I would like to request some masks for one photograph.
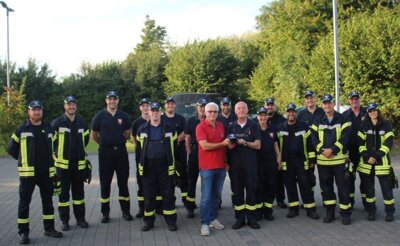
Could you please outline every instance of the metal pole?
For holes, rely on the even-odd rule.
[[[337,7],[336,0],[333,0],[333,17],[334,37],[334,47],[335,67],[335,92],[336,108],[339,113],[340,113],[340,91],[339,72],[339,56],[338,37],[338,28]]]
[[[9,43],[9,9],[7,9],[7,63],[6,67],[7,71],[7,88],[8,86],[7,95],[7,102],[10,107],[10,67],[9,62],[10,58]]]

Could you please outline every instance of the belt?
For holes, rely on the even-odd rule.
[[[100,148],[111,149],[117,150],[121,149],[125,149],[126,148],[125,144],[121,145],[107,146],[100,146]]]

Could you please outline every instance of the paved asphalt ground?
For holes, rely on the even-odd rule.
[[[154,231],[142,232],[141,228],[143,221],[135,218],[132,222],[124,221],[121,216],[118,200],[118,191],[115,178],[112,185],[111,206],[111,219],[109,224],[100,224],[100,189],[98,177],[97,156],[93,155],[90,159],[94,165],[94,177],[91,184],[85,186],[86,200],[86,217],[90,225],[88,229],[77,228],[74,217],[70,222],[71,230],[64,233],[64,237],[60,239],[47,238],[43,234],[42,214],[40,197],[37,187],[32,200],[30,213],[31,245],[94,245],[98,246],[107,245],[204,245],[303,245],[400,245],[400,216],[395,214],[395,222],[389,223],[384,221],[383,201],[380,192],[379,184],[377,184],[377,220],[373,222],[366,221],[366,215],[360,202],[360,193],[356,192],[356,202],[351,226],[342,226],[337,210],[336,220],[330,224],[325,224],[321,221],[324,214],[319,189],[316,194],[317,208],[321,218],[315,221],[306,217],[304,209],[300,211],[300,216],[290,219],[286,218],[287,209],[274,208],[275,221],[260,221],[262,229],[256,230],[246,227],[239,230],[232,230],[231,226],[234,222],[234,214],[231,206],[229,178],[226,179],[223,192],[223,203],[222,208],[219,212],[219,219],[226,228],[221,231],[213,231],[209,237],[200,236],[200,223],[197,209],[195,219],[187,219],[185,210],[180,199],[180,194],[177,189],[178,232],[169,232],[162,216],[157,216]],[[0,166],[0,245],[17,245],[19,240],[17,232],[17,221],[18,191],[19,181],[16,161],[9,158],[1,158]],[[131,198],[131,211],[134,216],[138,210],[136,192],[135,167],[133,158],[131,154],[131,167],[129,183]],[[400,158],[395,158],[394,165],[397,174],[400,175]],[[60,222],[56,211],[56,228],[60,229]],[[199,200],[200,179],[197,186],[197,204]],[[395,190],[395,200],[399,198],[399,190]],[[395,208],[399,208],[397,200]],[[53,204],[57,204],[56,198]]]

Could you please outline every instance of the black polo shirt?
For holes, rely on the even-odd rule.
[[[248,118],[246,123],[242,128],[236,121],[229,126],[228,134],[235,134],[238,139],[243,139],[248,142],[253,142],[256,140],[261,140],[261,136],[260,129],[257,123]],[[230,150],[230,156],[232,164],[244,165],[246,164],[257,163],[257,157],[258,151],[254,149],[247,146],[241,145],[236,144],[235,148]]]
[[[280,114],[278,112],[274,112],[273,116],[268,120],[268,124],[269,123],[275,126],[276,127],[278,127],[281,123],[285,122],[285,118]]]
[[[267,129],[263,131],[260,127],[261,139],[261,147],[259,151],[258,152],[258,161],[261,162],[268,162],[268,163],[276,161],[276,156],[275,152],[274,143],[278,143],[277,131],[276,127],[272,125],[269,125]]]
[[[324,114],[324,112],[322,108],[318,107],[316,107],[316,110],[312,113],[309,111],[308,110],[306,106],[305,108],[298,112],[297,119],[297,121],[304,122],[308,128],[309,127],[310,127],[316,118],[321,118]]]
[[[230,125],[237,120],[237,118],[235,114],[231,112],[227,118],[225,117],[221,114],[218,115],[217,120],[221,122],[222,123],[224,127],[225,133],[226,134],[228,130]]]
[[[191,144],[197,144],[196,133],[196,128],[200,121],[198,118],[197,113],[196,115],[190,118],[189,119],[186,125],[184,133],[191,136]]]
[[[140,126],[146,123],[148,121],[146,120],[140,116],[140,117],[135,120],[132,124],[131,130],[132,134],[132,136],[136,138],[137,132]]]
[[[92,130],[98,132],[100,136],[100,146],[104,147],[108,147],[119,146],[126,144],[126,139],[124,135],[125,131],[130,129],[131,124],[127,114],[121,110],[117,110],[113,117],[106,109],[99,112],[94,116],[92,123]]]
[[[173,126],[178,135],[180,135],[185,129],[185,119],[182,115],[178,114],[175,113],[173,117],[169,117],[165,114],[162,115],[161,118],[163,120],[170,125]]]

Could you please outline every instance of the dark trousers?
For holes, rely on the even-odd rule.
[[[253,162],[237,160],[232,160],[231,170],[232,186],[232,191],[234,194],[233,198],[235,214],[235,219],[244,221],[247,218],[248,221],[252,221],[256,220],[256,210],[257,208],[256,203],[257,201],[256,196],[258,181],[257,162]]]
[[[298,186],[300,191],[301,197],[304,204],[304,208],[309,209],[315,209],[315,202],[311,186],[310,186],[308,173],[305,169],[303,162],[298,160],[288,160],[286,164],[286,170],[284,170],[284,180],[286,188],[288,198],[289,206],[289,210],[298,210],[300,204],[299,203]]]
[[[69,162],[69,170],[57,168],[57,175],[59,175],[61,186],[61,192],[59,196],[59,201],[58,208],[61,222],[68,222],[70,218],[70,190],[72,195],[72,201],[74,214],[77,221],[85,219],[85,211],[84,188],[84,182],[83,171],[78,171],[78,165],[77,161],[75,162]]]
[[[276,193],[277,177],[278,169],[276,161],[269,162],[258,162],[258,176],[257,199],[257,206],[258,216],[262,217],[261,216],[268,213],[272,214],[273,210],[272,208]]]
[[[136,171],[137,190],[137,196],[139,208],[140,210],[144,210],[144,196],[143,191],[142,176],[139,175],[139,170],[138,166],[140,158],[139,154],[136,151],[135,155]]]
[[[185,205],[186,203],[186,198],[188,194],[188,170],[187,159],[187,155],[184,142],[182,142],[178,144],[178,151],[177,157],[176,157],[179,164],[179,166],[176,166],[177,170],[179,174],[178,179],[178,187],[180,188],[181,192],[182,201]]]
[[[168,175],[168,163],[166,162],[166,158],[159,158],[157,159],[146,159],[144,165],[144,173],[142,177],[144,194],[145,201],[144,202],[144,206],[145,210],[144,215],[144,221],[147,223],[154,224],[155,218],[155,208],[157,192],[160,191],[163,198],[163,205],[162,203],[164,218],[167,224],[176,224],[177,216],[175,206],[175,201],[173,181],[173,175]]]
[[[336,187],[338,191],[340,209],[340,213],[342,217],[351,217],[351,206],[349,193],[348,188],[345,184],[345,164],[341,165],[327,166],[322,165],[318,165],[318,168],[320,184],[324,205],[327,210],[327,214],[333,215],[335,210],[336,204],[336,195],[334,191],[334,180],[336,183]]]
[[[308,179],[311,189],[313,192],[313,194],[316,186],[315,166],[317,165],[313,165],[313,167],[310,167],[309,170],[306,171]]]
[[[42,208],[44,229],[47,231],[54,230],[54,210],[52,201],[53,189],[53,183],[47,172],[47,175],[40,175],[33,177],[24,178],[20,178],[19,195],[20,196],[18,208],[18,227],[19,233],[29,233],[29,207],[32,197],[36,184],[39,188],[42,202]]]
[[[354,175],[350,175],[349,188],[351,204],[353,205],[355,202],[355,188],[356,176],[356,172],[360,159],[360,155],[358,150],[358,146],[354,147],[349,148],[349,158],[350,160],[353,164],[353,169]],[[363,181],[360,177],[360,185],[359,187],[361,195],[363,205],[366,206],[365,199],[366,196],[364,187],[363,186]]]
[[[110,208],[110,198],[111,184],[115,170],[117,177],[117,182],[119,190],[119,200],[122,212],[126,213],[130,213],[130,202],[128,186],[129,170],[129,163],[127,151],[125,145],[122,145],[117,147],[111,148],[99,147],[99,168],[101,191],[101,212],[104,214],[109,214]]]
[[[285,199],[285,192],[284,179],[283,175],[284,175],[282,170],[278,170],[277,177],[276,194],[276,201],[279,203],[283,203]]]
[[[377,209],[375,203],[376,198],[375,197],[375,179],[374,170],[371,171],[374,172],[369,175],[360,173],[360,177],[364,184],[366,195],[366,208],[367,212],[375,214]],[[393,215],[395,211],[393,192],[389,175],[382,176],[377,176],[381,187],[381,191],[383,196],[384,201],[385,211],[387,215]]]
[[[186,205],[187,209],[192,210],[196,209],[196,202],[195,204],[196,198],[196,186],[199,174],[198,158],[198,154],[197,145],[196,145],[191,148],[191,151],[188,158],[188,191],[186,199]]]

